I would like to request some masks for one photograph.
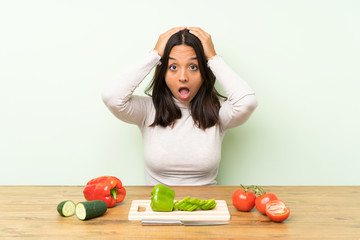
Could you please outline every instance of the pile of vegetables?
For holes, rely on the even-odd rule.
[[[263,188],[257,186],[251,185],[253,186],[247,187],[241,185],[241,189],[235,191],[232,196],[232,202],[235,208],[241,211],[247,212],[251,210],[255,207],[261,214],[266,215],[275,222],[282,222],[288,218],[290,214],[290,210],[283,201],[279,200],[277,196],[273,193],[269,193],[265,192]]]
[[[70,200],[65,200],[58,204],[57,210],[61,216],[67,217],[75,215],[81,220],[86,220],[94,218],[102,215],[106,212],[108,208],[114,207],[116,203],[120,203],[124,200],[126,193],[126,189],[122,186],[122,182],[117,178],[113,176],[103,176],[91,180],[87,183],[83,191],[84,196],[87,201],[77,203],[77,204]]]
[[[216,207],[217,203],[214,199],[204,200],[200,200],[197,198],[192,198],[189,196],[181,200],[175,201],[175,191],[169,187],[161,184],[157,184],[151,191],[151,201],[150,205],[153,211],[169,212],[177,210],[184,211],[194,211],[199,209],[204,210],[210,210]]]
[[[57,207],[58,213],[64,217],[69,217],[75,215],[81,220],[88,220],[102,215],[110,208],[114,207],[117,203],[121,203],[125,199],[126,191],[119,179],[113,176],[102,176],[91,180],[87,183],[83,191],[84,196],[87,201],[80,202],[76,204],[71,200],[66,200],[59,203]],[[254,185],[247,187],[241,185],[241,188],[236,190],[232,195],[232,203],[237,210],[246,212],[250,211],[255,207],[261,214],[266,215],[272,220],[276,222],[281,222],[287,219],[290,215],[290,211],[283,201],[279,200],[277,196],[273,193],[265,192],[263,188]],[[151,191],[151,200],[150,205],[152,210],[161,212],[182,211],[210,210],[215,208],[217,204],[214,199],[202,200],[188,196],[180,200],[175,201],[175,191],[169,187],[158,183]]]

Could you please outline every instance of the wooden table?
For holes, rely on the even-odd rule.
[[[132,200],[149,199],[151,186],[126,186],[127,194],[124,202],[109,210],[101,217],[86,221],[80,221],[74,216],[65,218],[58,214],[56,208],[59,202],[70,199],[75,202],[84,201],[82,191],[84,186],[0,186],[0,239],[24,238],[29,239],[137,239],[145,238],[158,239],[310,239],[360,239],[360,186],[335,187],[331,186],[299,186],[265,187],[266,192],[275,192],[279,198],[285,202],[291,210],[291,215],[284,223],[271,222],[266,216],[259,214],[255,208],[250,212],[241,212],[236,210],[231,203],[231,195],[239,186],[176,187],[172,187],[176,192],[177,199],[188,196],[206,199],[211,198],[226,200],[231,216],[229,225],[216,226],[142,226],[139,221],[128,221],[128,213]]]

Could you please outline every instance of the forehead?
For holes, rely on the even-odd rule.
[[[177,45],[172,48],[169,55],[170,58],[173,58],[177,60],[188,60],[192,58],[196,58],[196,54],[194,50],[191,46],[183,45]]]

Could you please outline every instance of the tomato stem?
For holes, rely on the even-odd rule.
[[[247,193],[250,189],[251,191],[251,188],[252,184],[249,188],[249,186],[243,186],[242,184],[240,185],[243,191]]]
[[[266,192],[263,188],[256,185],[245,186],[241,184],[240,185],[242,190],[247,193],[249,191],[250,191],[254,192],[256,196],[260,196],[266,193]]]
[[[253,191],[254,192],[256,196],[260,196],[266,193],[264,189],[261,187],[253,185],[250,186]]]

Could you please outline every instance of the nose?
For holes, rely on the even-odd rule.
[[[185,68],[184,70],[183,68],[180,72],[179,81],[182,82],[187,82],[188,80],[186,72]]]

